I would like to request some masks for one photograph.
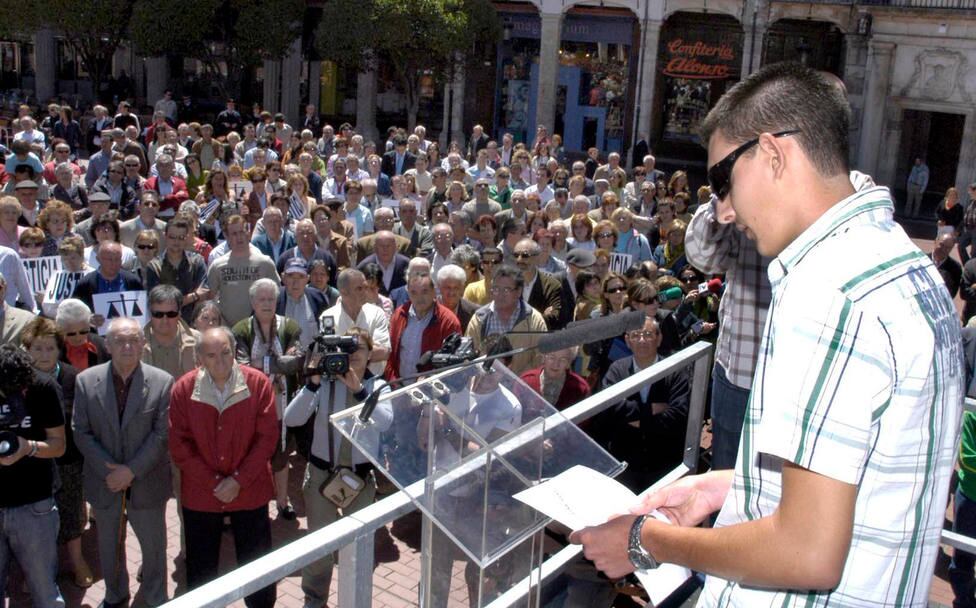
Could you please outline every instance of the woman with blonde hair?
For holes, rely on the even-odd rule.
[[[963,205],[959,204],[959,196],[956,187],[950,187],[946,192],[945,196],[938,206],[936,212],[940,234],[951,230],[954,236],[958,236],[961,232],[964,216],[964,209]]]
[[[310,209],[316,205],[315,199],[309,195],[309,186],[307,178],[299,173],[295,173],[288,177],[287,182],[287,190],[289,201],[289,214],[291,218],[295,222],[308,217]],[[286,225],[292,223],[286,218]]]
[[[74,220],[72,208],[65,202],[58,200],[50,200],[38,216],[38,225],[43,231],[45,235],[43,249],[40,256],[51,256],[58,255],[58,247],[64,237],[73,235]]]

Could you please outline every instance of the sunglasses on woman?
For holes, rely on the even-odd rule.
[[[606,289],[606,293],[611,294],[616,294],[621,293],[626,291],[626,287],[624,286],[619,286],[615,287],[609,287]]]
[[[742,144],[708,169],[708,181],[713,193],[721,200],[728,196],[731,187],[730,183],[732,171],[736,160],[760,142],[758,137]],[[794,129],[778,132],[771,135],[776,138],[797,134],[801,130]]]

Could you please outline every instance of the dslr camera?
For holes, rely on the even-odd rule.
[[[359,339],[354,336],[335,336],[335,320],[330,317],[323,317],[321,332],[315,339],[309,349],[309,362],[319,355],[317,365],[313,368],[306,366],[308,374],[326,376],[331,380],[343,375],[350,369],[350,354],[355,353],[359,346]]]

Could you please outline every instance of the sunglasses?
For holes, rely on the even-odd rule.
[[[177,311],[152,311],[152,317],[158,319],[167,318],[172,319],[178,317],[180,313]]]
[[[535,257],[536,253],[524,252],[515,252],[517,253],[513,253],[513,257],[519,259],[525,259],[533,257]]]
[[[727,197],[731,188],[730,180],[734,165],[738,158],[760,142],[758,137],[742,144],[708,169],[708,181],[713,193],[721,200]],[[799,129],[793,129],[771,134],[777,138],[800,133]]]
[[[26,242],[21,244],[21,247],[26,248],[30,248],[43,247],[43,243],[41,242]]]
[[[156,249],[156,245],[146,244],[140,244],[142,245],[137,245],[136,247],[141,250],[151,250]]]
[[[141,166],[138,164],[125,164],[124,166],[128,168],[138,168]]]
[[[480,262],[482,266],[491,265],[496,265],[502,262],[500,261],[502,260],[490,259],[484,259]]]
[[[619,287],[608,288],[605,293],[612,294],[616,294],[621,293],[626,291],[626,287],[622,286],[617,286]]]
[[[86,336],[91,332],[87,331],[77,331],[75,332],[67,332],[63,334],[65,338],[66,337]]]
[[[596,235],[596,238],[603,238],[614,237],[613,233],[609,232],[601,232]]]

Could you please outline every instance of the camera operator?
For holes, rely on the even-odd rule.
[[[285,411],[285,424],[292,427],[303,426],[314,414],[315,418],[312,443],[303,488],[309,531],[319,529],[336,521],[340,515],[347,515],[372,504],[376,491],[376,483],[372,468],[365,457],[334,429],[330,427],[329,419],[332,414],[362,402],[372,391],[377,379],[367,368],[373,344],[369,334],[361,328],[353,327],[345,334],[358,339],[358,349],[349,355],[349,369],[339,377],[309,376],[306,384],[291,401]],[[302,570],[302,588],[305,595],[305,606],[323,607],[329,596],[334,556],[330,553]],[[344,507],[340,507],[321,492],[339,468],[350,469],[364,484],[351,502]],[[371,417],[371,423],[379,433],[392,425],[393,415],[392,406],[388,400],[381,398]],[[318,365],[314,355],[310,365]]]
[[[29,353],[11,345],[0,346],[0,453],[8,453],[2,446],[7,441],[12,452],[0,458],[0,517],[4,523],[0,536],[0,604],[6,594],[6,579],[11,556],[17,560],[23,572],[35,606],[61,607],[65,605],[56,581],[58,565],[57,542],[59,519],[54,500],[54,459],[65,453],[65,424],[57,389],[53,380],[36,378]]]

